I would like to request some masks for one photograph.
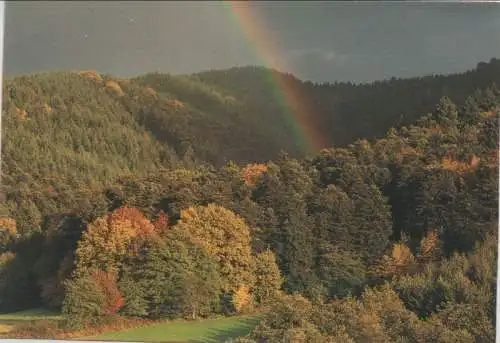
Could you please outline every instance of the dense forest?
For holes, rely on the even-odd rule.
[[[60,330],[77,329],[119,317],[140,318],[192,318],[262,312],[262,322],[242,342],[494,342],[495,332],[498,202],[498,121],[500,102],[500,60],[493,59],[464,74],[387,81],[370,84],[316,84],[300,81],[289,75],[276,75],[312,104],[311,120],[324,129],[330,145],[319,151],[306,151],[296,142],[283,112],[273,95],[269,75],[275,71],[251,67],[181,76],[150,74],[127,81],[89,71],[32,75],[4,81],[2,171],[3,202],[0,206],[0,313],[42,306],[59,310],[66,316]]]

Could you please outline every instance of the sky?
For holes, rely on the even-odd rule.
[[[254,2],[240,15],[229,2],[213,1],[196,2],[150,1],[77,2],[49,1],[8,1],[5,12],[4,71],[7,76],[55,70],[92,70],[123,77],[129,77],[155,71],[177,74],[250,65],[263,65],[294,74],[301,79],[319,82],[351,81],[366,82],[393,77],[407,77],[460,72],[474,68],[479,62],[500,56],[500,3],[473,3],[359,2]]]

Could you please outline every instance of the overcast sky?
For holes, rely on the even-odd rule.
[[[300,78],[316,81],[370,81],[394,76],[405,77],[437,73],[452,73],[474,68],[478,62],[500,56],[500,4],[478,4],[366,2],[361,3],[309,2],[263,2],[253,3],[251,10],[261,30],[268,33],[275,52],[286,61],[286,66],[274,65],[277,69],[293,73]],[[7,76],[50,70],[90,69],[119,76],[132,76],[156,70],[175,74],[261,63],[263,57],[255,45],[250,44],[227,5],[220,2],[172,2],[168,1],[132,2],[61,2],[52,1],[42,2],[13,1],[6,4],[4,70]]]

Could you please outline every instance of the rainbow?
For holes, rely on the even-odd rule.
[[[275,95],[286,116],[285,119],[292,129],[294,138],[304,153],[314,153],[325,147],[329,146],[329,141],[320,129],[314,118],[314,107],[311,103],[298,88],[294,78],[277,72],[270,70],[268,75],[270,83],[273,85]],[[260,62],[263,66],[277,70],[292,70],[288,64],[286,58],[282,58],[276,46],[275,42],[270,31],[266,29],[265,23],[260,19],[256,8],[251,8],[251,3],[244,1],[231,1],[222,3],[228,8],[230,12],[231,21],[242,30],[242,32],[250,46],[254,47],[255,53]]]

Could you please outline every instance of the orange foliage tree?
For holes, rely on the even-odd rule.
[[[160,213],[158,217],[153,224],[157,232],[160,233],[166,230],[169,226],[169,220],[167,215],[162,211],[160,211]]]
[[[103,306],[102,310],[104,314],[108,315],[112,315],[116,313],[119,309],[123,307],[125,303],[123,298],[117,285],[117,274],[113,271],[108,271],[96,270],[92,273],[92,277],[98,286],[104,294],[105,302],[101,305]]]
[[[254,186],[258,181],[258,179],[261,175],[267,171],[267,166],[263,164],[248,164],[242,171],[243,175],[242,176],[246,184],[250,186]]]
[[[141,212],[134,208],[122,207],[103,218],[98,218],[96,221],[89,225],[78,244],[76,252],[76,268],[77,274],[84,272],[92,268],[98,268],[106,271],[119,266],[125,257],[136,252],[140,245],[139,242],[157,234],[154,226]]]
[[[109,90],[110,89],[116,93],[117,95],[122,96],[124,95],[124,93],[122,89],[119,84],[115,81],[111,81],[113,80],[106,82],[106,86]]]
[[[445,169],[454,171],[459,174],[462,175],[469,172],[479,164],[480,160],[480,158],[474,155],[471,159],[470,163],[458,161],[453,159],[449,157],[444,157],[442,160],[442,167]]]

